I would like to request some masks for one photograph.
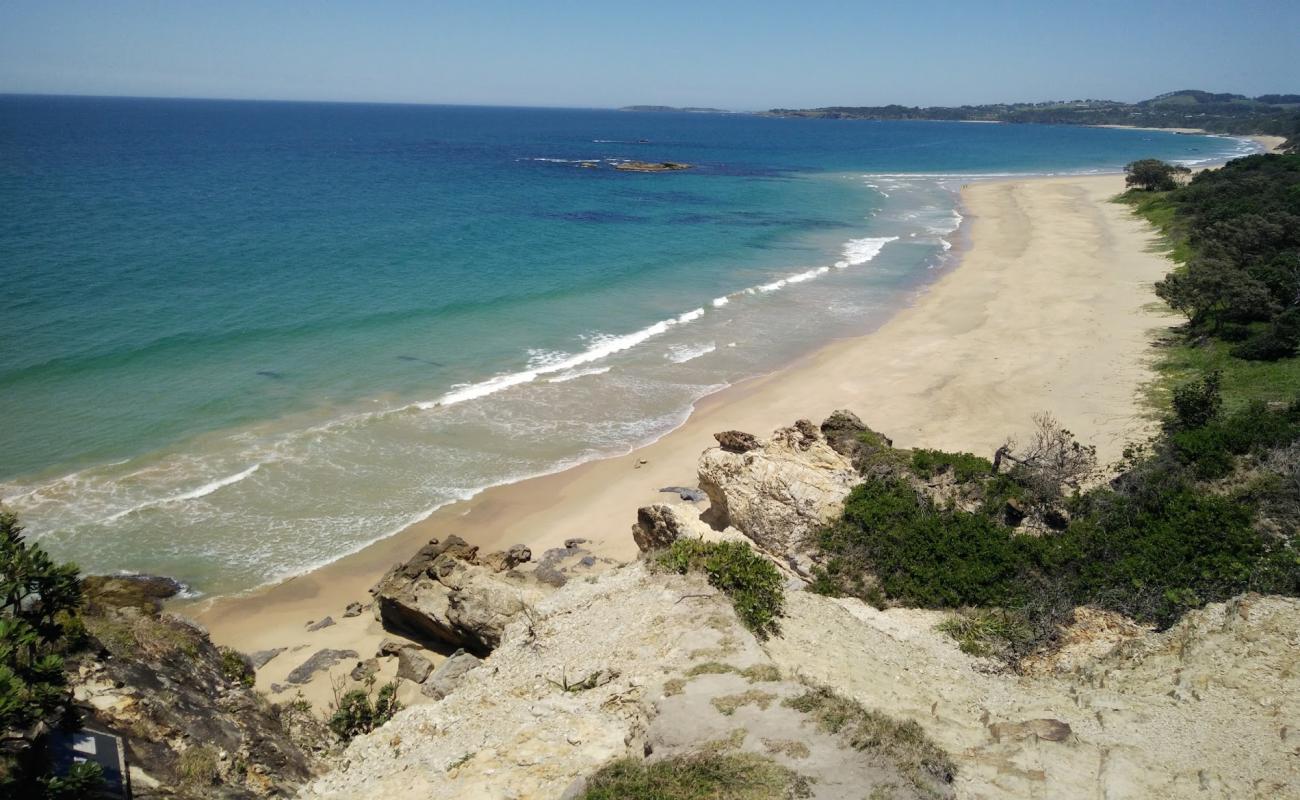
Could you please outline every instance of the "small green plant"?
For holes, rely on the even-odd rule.
[[[962,652],[977,656],[1009,659],[1014,654],[1027,650],[1035,632],[1021,614],[1000,609],[972,609],[952,616],[936,626],[939,631],[947,634],[956,640]]]
[[[772,563],[742,542],[707,542],[697,539],[680,538],[658,556],[658,564],[680,574],[694,571],[703,572],[711,585],[729,596],[742,623],[760,638],[765,638],[778,629],[777,620],[785,610],[781,574]]]
[[[47,777],[38,780],[37,797],[41,800],[90,800],[101,797],[104,786],[103,770],[97,762],[81,762],[70,767],[67,774],[61,777]],[[0,788],[5,788],[1,783]]]
[[[617,676],[616,672],[601,670],[596,670],[590,673],[584,678],[577,681],[570,681],[567,676],[567,670],[562,670],[560,681],[547,678],[547,682],[567,693],[575,693],[589,690],[608,683]]]
[[[358,735],[368,733],[386,723],[402,706],[396,697],[397,685],[395,681],[386,683],[374,692],[376,681],[373,675],[367,678],[363,689],[354,689],[338,695],[332,704],[327,726],[339,739],[346,742]]]
[[[714,661],[707,662],[695,665],[686,672],[686,677],[693,677],[701,675],[716,674],[734,673],[738,671],[734,666],[720,662]]]
[[[757,664],[741,670],[742,675],[747,678],[750,683],[763,682],[775,682],[781,679],[780,671],[774,664]]]
[[[218,649],[221,657],[221,669],[223,676],[229,681],[247,687],[253,687],[256,678],[255,671],[239,652],[231,648],[223,646]]]

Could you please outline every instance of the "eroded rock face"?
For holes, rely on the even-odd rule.
[[[444,542],[432,541],[418,552],[410,561],[393,569],[373,589],[376,616],[388,629],[404,634],[433,648],[459,647],[483,656],[497,646],[506,624],[544,592],[544,588],[527,576],[511,570],[500,572],[476,562],[477,550],[454,535]],[[513,549],[513,557],[503,553],[502,564],[523,557],[524,553]]]
[[[749,436],[758,444],[741,452],[724,446],[705,450],[697,467],[700,486],[709,496],[713,523],[737,528],[759,546],[773,553],[787,554],[800,550],[807,535],[841,513],[844,498],[860,478],[850,459],[833,449],[817,426],[804,420],[791,427],[779,429],[765,442]]]
[[[159,612],[159,600],[174,593],[167,579],[117,577],[89,578],[83,583],[87,604],[83,617],[93,642],[87,649],[68,658],[66,668],[75,701],[87,711],[88,720],[118,732],[125,738],[137,797],[172,797],[172,791],[149,791],[149,787],[175,790],[190,785],[185,797],[244,798],[285,796],[311,773],[314,760],[285,732],[274,708],[251,688],[251,660],[216,648],[202,628],[182,618]],[[203,784],[191,786],[180,765],[187,763],[211,764]]]

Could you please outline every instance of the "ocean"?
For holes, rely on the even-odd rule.
[[[681,424],[696,400],[745,377],[767,372],[835,338],[869,332],[954,263],[962,218],[957,191],[964,182],[1011,175],[1110,171],[1143,156],[1202,165],[1255,151],[1250,141],[1149,131],[930,122],[868,122],[597,110],[0,96],[0,497],[50,552],[91,572],[142,571],[173,576],[208,594],[239,591],[327,563],[486,487],[549,472],[649,442]],[[646,175],[613,169],[624,160],[688,162],[689,171]]]

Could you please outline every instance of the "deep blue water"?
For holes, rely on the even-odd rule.
[[[578,110],[36,97],[0,96],[0,493],[50,548],[93,569],[141,568],[177,575],[216,591],[242,588],[352,550],[445,502],[488,485],[625,448],[671,429],[698,396],[838,336],[873,325],[940,268],[956,221],[953,186],[980,175],[1106,170],[1144,156],[1207,162],[1249,149],[1236,140],[1137,131],[923,122],[864,122]],[[689,172],[647,175],[615,171],[617,159],[689,161]]]

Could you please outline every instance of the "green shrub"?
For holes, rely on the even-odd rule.
[[[993,466],[989,460],[969,453],[953,453],[928,449],[916,449],[912,451],[911,468],[919,477],[928,480],[944,472],[952,471],[955,479],[959,483],[968,483],[993,474]]]
[[[1216,371],[1209,374],[1202,379],[1190,381],[1174,388],[1171,399],[1171,403],[1177,428],[1185,430],[1203,427],[1211,422],[1219,416],[1222,404],[1220,387],[1221,373]]]
[[[223,646],[218,649],[221,657],[221,669],[224,677],[229,681],[247,687],[252,687],[255,683],[256,677],[255,670],[239,652],[231,648]]]
[[[761,639],[777,631],[777,620],[784,611],[783,578],[774,565],[743,542],[708,542],[698,539],[680,538],[656,558],[659,564],[679,574],[695,571],[704,573],[711,585],[728,595],[742,623]]]
[[[373,691],[375,681],[372,675],[367,681],[364,689],[354,689],[345,693],[335,701],[327,724],[330,730],[341,740],[346,742],[358,735],[368,733],[381,726],[402,708],[396,697],[397,685],[396,681],[389,682],[380,687],[376,695]]]
[[[817,576],[820,590],[835,584],[860,597],[849,576],[870,571],[887,597],[912,605],[931,607],[956,607],[970,605],[1009,605],[1020,599],[1023,590],[1016,580],[1025,567],[1025,537],[1016,537],[1012,531],[987,514],[937,509],[929,499],[920,495],[903,479],[886,478],[868,480],[850,492],[841,522],[824,529],[817,540],[822,550],[840,559],[832,559],[828,568]]]
[[[1022,613],[1000,609],[972,609],[962,613],[955,614],[939,624],[937,629],[955,639],[963,652],[982,657],[994,657],[1008,659],[1029,649],[1034,640],[1034,631]]]

